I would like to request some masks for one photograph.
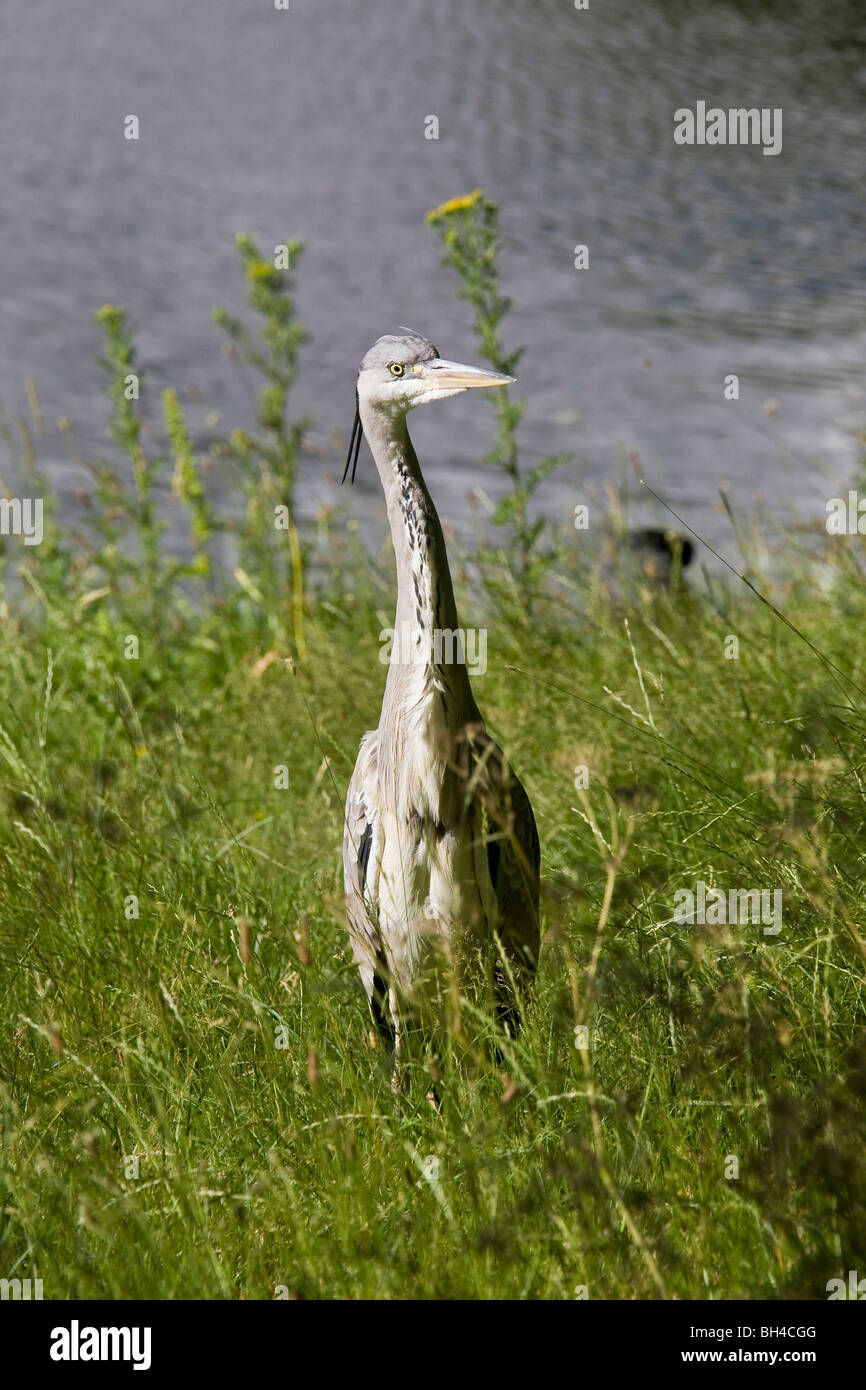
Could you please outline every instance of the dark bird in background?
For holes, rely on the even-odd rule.
[[[659,584],[669,584],[677,566],[684,570],[693,558],[694,548],[692,542],[677,532],[650,527],[632,529],[626,532],[629,545],[646,578]]]

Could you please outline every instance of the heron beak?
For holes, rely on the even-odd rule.
[[[435,358],[424,363],[421,370],[422,379],[428,381],[432,389],[454,393],[468,389],[482,387],[506,386],[514,382],[515,378],[495,372],[439,358]]]

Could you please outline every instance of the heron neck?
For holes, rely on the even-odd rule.
[[[444,538],[438,515],[425,483],[409,434],[405,417],[360,407],[362,422],[384,490],[390,530],[396,558],[398,590],[394,637],[387,686],[418,685],[418,695],[440,696],[448,722],[456,727],[480,718],[468,678],[463,634],[458,638],[458,618]]]

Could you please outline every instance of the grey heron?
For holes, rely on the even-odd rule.
[[[357,380],[356,413],[345,473],[354,479],[362,437],[366,435],[384,491],[397,571],[396,641],[392,647],[378,728],[363,736],[346,803],[343,862],[349,936],[374,1023],[395,1057],[395,1077],[399,1077],[407,1026],[417,1018],[439,1025],[461,990],[494,1003],[501,1025],[513,1034],[520,1025],[519,1000],[535,974],[539,945],[539,842],[530,799],[485,726],[473,696],[462,645],[453,639],[460,629],[441,525],[407,430],[408,410],[473,388],[504,386],[514,378],[442,359],[430,341],[408,330],[403,336],[382,336],[364,356]]]

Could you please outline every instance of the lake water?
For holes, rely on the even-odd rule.
[[[573,450],[577,461],[544,487],[544,508],[558,517],[625,471],[624,455],[636,450],[648,478],[699,531],[724,544],[731,536],[714,505],[721,479],[744,507],[761,494],[774,514],[823,519],[825,499],[847,486],[866,414],[866,156],[866,8],[860,3],[762,5],[609,0],[577,12],[568,0],[293,0],[287,13],[265,0],[33,0],[5,10],[0,55],[0,286],[0,397],[8,414],[27,411],[26,381],[35,381],[46,421],[39,452],[71,510],[86,477],[53,421],[68,416],[79,452],[105,451],[107,410],[101,399],[95,309],[108,300],[129,308],[154,402],[165,385],[201,392],[189,421],[206,442],[208,411],[230,428],[250,421],[250,387],[226,358],[209,312],[219,302],[238,309],[244,297],[232,235],[247,229],[267,248],[296,235],[308,244],[298,274],[297,301],[310,333],[296,400],[315,417],[299,495],[305,516],[330,498],[342,464],[333,436],[350,428],[356,364],[378,334],[409,323],[453,359],[475,359],[468,307],[458,301],[423,214],[438,202],[480,186],[502,205],[502,286],[514,299],[507,340],[528,345],[519,376],[529,404],[521,438],[527,464],[550,451]],[[444,520],[463,527],[470,487],[496,494],[498,478],[479,460],[490,443],[491,411],[468,396],[414,415],[415,443]],[[700,100],[712,105],[783,108],[783,149],[775,158],[754,148],[676,146],[673,112]],[[374,468],[365,452],[350,503],[370,527],[384,519]],[[123,139],[123,119],[132,112],[141,120],[138,142]],[[740,374],[740,401],[723,400],[723,378]],[[573,269],[575,244],[590,246],[590,269]],[[439,140],[423,138],[429,114],[439,117]]]

